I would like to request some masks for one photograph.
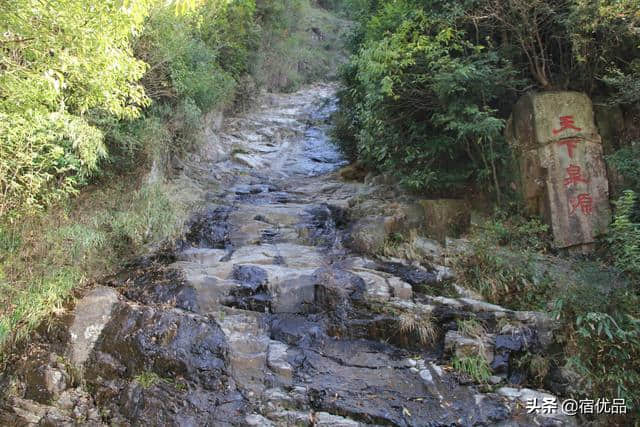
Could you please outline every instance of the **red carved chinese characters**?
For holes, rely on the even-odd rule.
[[[571,207],[569,214],[574,214],[578,208],[585,215],[591,215],[593,211],[593,197],[588,193],[581,193],[574,199],[569,200]],[[573,185],[584,184],[588,184],[588,180],[583,177],[580,165],[571,164],[566,168],[567,176],[564,180],[565,188]],[[574,123],[573,116],[560,116],[560,129],[552,129],[554,135],[569,129],[577,131],[581,131],[581,128],[576,127]],[[578,138],[567,138],[557,142],[558,145],[566,145],[569,158],[573,160],[574,154],[574,150],[582,140]]]
[[[593,200],[590,194],[586,193],[580,193],[576,199],[571,200],[571,205],[572,209],[569,214],[573,214],[577,208],[580,208],[583,214],[588,215],[592,214],[593,208]]]
[[[557,142],[558,145],[565,145],[567,146],[568,154],[570,158],[573,158],[574,150],[577,147],[578,143],[582,142],[582,140],[577,138],[567,138],[569,139],[564,139]]]
[[[582,176],[581,171],[581,166],[571,164],[567,167],[566,172],[567,170],[568,177],[564,179],[564,183],[565,187],[567,187],[573,184],[584,183],[588,183],[588,181]]]
[[[560,119],[560,129],[553,129],[552,131],[554,135],[558,135],[557,134],[566,130],[571,129],[577,131],[581,131],[581,128],[579,128],[574,125],[574,121],[573,116],[562,116],[558,119]]]

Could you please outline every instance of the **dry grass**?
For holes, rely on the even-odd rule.
[[[419,341],[423,345],[432,343],[436,341],[438,335],[436,326],[431,315],[405,312],[400,314],[398,318],[399,324],[399,331],[403,334],[415,334]]]
[[[458,332],[463,335],[472,338],[482,339],[486,335],[487,331],[483,324],[475,319],[470,319],[466,320],[457,320]]]

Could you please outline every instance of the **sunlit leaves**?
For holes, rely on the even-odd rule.
[[[133,56],[129,41],[139,31],[155,0],[122,1],[118,0],[63,0],[52,2],[32,0],[14,0],[3,3],[0,13],[0,120],[0,189],[2,196],[0,215],[9,211],[30,210],[44,206],[75,190],[96,167],[98,159],[106,155],[102,139],[102,132],[89,124],[84,117],[90,110],[101,110],[120,119],[134,119],[149,102],[139,81],[147,69],[146,64]]]

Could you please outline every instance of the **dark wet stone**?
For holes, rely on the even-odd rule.
[[[271,338],[288,344],[301,347],[310,346],[313,341],[326,337],[326,321],[324,317],[319,315],[305,315],[281,313],[273,315],[270,326],[271,332]]]
[[[52,408],[52,410],[48,411],[38,424],[41,427],[54,427],[64,425],[73,425],[73,419],[70,417]]]
[[[120,275],[118,279],[111,282],[111,285],[119,288],[123,295],[129,299],[144,304],[166,304],[194,312],[198,310],[197,297],[195,289],[187,283],[181,271],[166,267],[160,264],[153,264],[147,267],[130,270],[126,274]]]
[[[252,295],[261,290],[266,290],[266,286],[268,282],[268,276],[266,271],[260,267],[248,265],[234,265],[230,278],[238,282],[241,286],[242,291],[247,295]]]
[[[96,400],[101,407],[109,409],[111,422],[116,424],[133,422],[137,425],[238,425],[248,404],[236,389],[235,384],[227,370],[228,362],[228,347],[223,333],[217,324],[209,318],[173,309],[156,310],[152,308],[121,303],[114,311],[113,317],[104,329],[86,369],[86,380],[95,391]],[[147,385],[136,379],[146,374],[149,378]]]
[[[342,211],[327,204],[322,204],[313,206],[306,210],[305,215],[307,219],[305,225],[311,232],[309,236],[311,240],[315,245],[331,246],[336,239],[337,222],[340,223],[344,220],[340,217]],[[338,221],[336,222],[337,217]]]
[[[496,396],[491,395],[489,396],[485,396],[481,401],[479,405],[481,421],[488,425],[491,425],[507,419],[511,414],[511,410]]]
[[[442,326],[443,331],[452,330],[458,330],[457,320],[466,320],[472,317],[468,312],[461,308],[458,308],[445,305],[437,305],[431,314],[438,319],[438,323]]]
[[[316,283],[314,275],[301,275],[292,279],[284,280],[278,284],[279,291],[276,294],[272,306],[272,311],[276,313],[313,313],[318,312],[320,308],[315,303],[315,295]]]
[[[230,392],[223,395],[216,395],[200,388],[184,389],[169,381],[162,381],[145,389],[138,382],[132,382],[122,386],[119,399],[107,400],[101,403],[110,409],[109,420],[112,425],[124,425],[161,426],[199,426],[203,425],[220,426],[242,426],[247,404],[242,395],[236,391]]]
[[[347,309],[346,305],[350,302],[362,301],[366,290],[366,285],[363,279],[359,276],[351,272],[340,269],[327,267],[323,267],[315,271],[313,275],[316,287],[315,292],[315,301],[322,310],[326,310]]]
[[[133,375],[146,371],[152,371],[164,378],[175,378],[179,376],[211,390],[220,390],[227,386],[229,379],[225,367],[228,349],[224,335],[217,324],[209,318],[173,309],[156,309],[149,307],[120,303],[113,311],[112,319],[105,327],[95,347],[97,351],[107,354],[116,362],[126,367],[128,373]],[[98,361],[92,356],[87,368],[88,378],[106,377],[106,372],[102,372],[103,365],[91,361]]]
[[[275,187],[265,184],[243,184],[232,187],[232,191],[237,195],[254,195],[263,193],[267,193],[275,190]]]
[[[235,265],[231,273],[230,278],[238,282],[238,287],[230,291],[230,297],[223,302],[226,306],[248,310],[262,312],[271,312],[271,307],[272,299],[267,287],[268,280],[268,276],[266,271],[260,267],[247,265]]]
[[[276,203],[282,204],[293,203],[297,202],[299,200],[293,199],[292,199],[290,195],[288,193],[282,192],[277,192],[279,193],[272,194],[273,200]]]
[[[243,195],[250,194],[250,187],[245,185],[243,186],[237,186],[232,189],[233,192],[237,195]]]
[[[305,348],[302,369],[306,375],[301,379],[307,388],[311,406],[317,411],[323,411],[348,417],[357,421],[372,424],[403,426],[430,426],[459,425],[460,420],[465,425],[473,425],[478,416],[474,398],[468,391],[453,384],[439,389],[443,392],[447,391],[446,401],[451,403],[449,407],[440,404],[438,397],[433,394],[418,375],[407,369],[394,367],[393,362],[388,360],[386,365],[374,360],[371,365],[365,364],[352,365],[332,355],[324,355],[321,347],[317,350]],[[370,348],[368,352],[375,353],[374,349]]]
[[[522,385],[526,382],[527,378],[527,374],[520,371],[514,371],[509,375],[508,379],[508,383],[512,384],[513,385]]]
[[[229,226],[227,222],[231,209],[230,207],[222,206],[195,215],[188,223],[188,231],[185,236],[185,240],[188,245],[204,248],[216,248],[223,249],[229,245],[228,233],[229,235]]]
[[[508,335],[497,335],[495,338],[495,349],[498,350],[519,351],[524,348],[525,344],[523,335]]]
[[[271,312],[272,297],[266,293],[259,293],[251,295],[233,295],[232,291],[232,296],[223,301],[224,306],[259,312],[265,312],[263,313]]]
[[[395,275],[413,286],[420,285],[427,285],[437,283],[437,275],[434,273],[421,268],[394,262],[383,262],[375,265],[374,268],[381,271]]]
[[[502,353],[496,353],[492,362],[491,367],[494,373],[498,374],[503,373],[507,373],[509,369],[509,354],[507,351]]]
[[[51,365],[49,355],[41,350],[31,354],[29,359],[20,367],[16,373],[24,382],[26,386],[24,392],[24,397],[42,403],[47,403],[54,397],[54,390],[52,390],[51,378],[51,374],[54,369]],[[64,379],[61,375],[61,380],[64,381]]]
[[[263,229],[265,230],[261,230],[260,235],[261,233],[260,240],[263,243],[274,243],[279,240],[280,234],[278,231],[270,229]]]

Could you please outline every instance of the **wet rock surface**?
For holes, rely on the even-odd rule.
[[[573,420],[558,413],[544,417],[527,414],[522,401],[538,392],[509,386],[507,376],[514,373],[508,358],[526,351],[539,351],[547,345],[551,327],[541,314],[515,312],[471,298],[427,292],[453,279],[446,268],[433,263],[443,258],[444,247],[424,238],[418,255],[402,248],[407,257],[390,258],[381,253],[389,234],[410,224],[420,224],[423,218],[412,216],[411,201],[401,204],[373,184],[343,181],[336,172],[345,163],[326,135],[326,119],[335,106],[333,86],[314,86],[292,95],[272,95],[255,111],[227,121],[221,141],[234,141],[243,153],[192,172],[200,182],[209,182],[214,175],[226,190],[207,196],[208,206],[193,216],[187,231],[171,253],[148,257],[108,280],[95,297],[79,300],[70,323],[72,333],[86,338],[42,341],[39,356],[20,360],[12,388],[0,405],[0,422],[10,425],[75,425],[276,426],[330,426],[573,425]],[[501,360],[495,387],[489,389],[461,378],[448,367],[451,355],[471,340],[471,353],[482,345],[457,330],[457,320],[477,319],[487,326],[486,342],[494,361]],[[353,235],[367,228],[356,225],[368,216],[367,224],[379,224],[384,230],[369,242],[364,234],[355,246]],[[106,299],[95,310],[96,298]]]

